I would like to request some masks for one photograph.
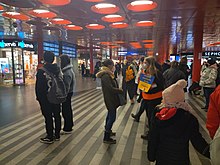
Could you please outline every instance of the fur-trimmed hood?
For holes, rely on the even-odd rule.
[[[111,70],[107,67],[102,67],[101,69],[96,75],[97,78],[101,78],[104,74],[109,74],[110,75],[112,79],[114,79],[114,75]]]

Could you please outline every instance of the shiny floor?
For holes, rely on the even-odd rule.
[[[57,141],[50,145],[40,143],[39,138],[45,135],[44,120],[40,112],[39,106],[35,99],[34,86],[32,85],[20,87],[0,87],[0,165],[10,164],[27,165],[47,165],[45,164],[54,165],[58,164],[63,165],[69,164],[70,165],[106,165],[110,164],[115,165],[147,165],[151,163],[146,158],[147,148],[147,141],[140,138],[145,129],[145,116],[143,114],[139,123],[133,121],[130,114],[138,109],[139,103],[132,105],[128,103],[124,106],[118,109],[117,119],[114,125],[113,129],[116,133],[117,144],[113,145],[102,144],[104,122],[106,113],[106,109],[104,104],[101,90],[95,89],[95,83],[92,79],[88,78],[83,79],[79,77],[77,81],[77,90],[75,95],[72,99],[72,103],[74,114],[74,122],[75,124],[73,133],[69,135],[62,135],[60,141]],[[186,94],[187,100],[194,109],[193,114],[198,118],[200,125],[200,130],[205,138],[210,141],[206,127],[205,129],[206,113],[200,107],[204,106],[204,100],[201,96],[197,97]],[[197,153],[190,144],[190,159],[192,165],[210,165],[210,161]]]

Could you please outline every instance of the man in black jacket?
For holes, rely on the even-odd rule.
[[[45,119],[46,137],[42,138],[40,138],[40,142],[50,144],[54,142],[54,140],[58,141],[60,139],[61,121],[60,111],[61,112],[60,104],[53,104],[49,102],[47,98],[48,84],[46,77],[45,71],[39,68],[37,72],[36,79],[36,84],[35,88],[36,94],[36,98],[39,102],[42,114],[43,115]],[[43,67],[47,70],[55,75],[56,75],[60,74],[61,70],[58,66],[57,64],[52,64],[54,60],[54,55],[52,52],[46,51],[43,56],[43,58],[45,63]],[[55,133],[54,135],[53,120],[53,116],[55,120]]]

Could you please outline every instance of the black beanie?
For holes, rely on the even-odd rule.
[[[45,51],[43,57],[44,61],[48,63],[53,63],[54,59],[54,55],[55,56],[53,52],[47,51]]]
[[[211,59],[206,62],[210,65],[216,64],[215,63],[217,62],[213,59]]]

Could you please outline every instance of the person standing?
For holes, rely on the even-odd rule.
[[[107,59],[103,62],[103,66],[100,71],[96,74],[97,78],[101,78],[102,90],[104,98],[104,100],[107,110],[108,110],[106,119],[105,124],[105,129],[103,142],[109,144],[115,144],[116,142],[116,140],[111,138],[111,136],[115,136],[115,132],[112,131],[112,126],[116,119],[116,111],[117,109],[120,105],[119,97],[118,94],[123,94],[123,90],[121,89],[119,89],[118,83],[114,76],[114,64],[112,60],[108,59]]]
[[[39,68],[36,75],[36,84],[35,86],[36,98],[40,105],[41,111],[45,119],[46,137],[42,138],[40,138],[40,142],[50,144],[54,142],[54,140],[59,140],[60,138],[61,122],[61,118],[60,114],[61,110],[60,104],[54,104],[49,102],[47,98],[48,90],[49,89],[45,71],[43,69]],[[52,64],[54,60],[54,53],[53,53],[49,51],[45,51],[43,57],[44,63],[46,63],[42,66],[49,72],[57,76],[58,76],[62,73],[60,67],[59,68],[57,64]],[[53,121],[53,117],[55,120],[55,131],[54,133]]]
[[[84,61],[81,65],[81,72],[83,78],[85,74],[85,66]]]
[[[63,135],[64,134],[68,134],[72,132],[72,127],[74,126],[73,117],[73,113],[71,104],[71,100],[74,90],[75,85],[76,83],[75,74],[73,70],[73,65],[70,64],[70,60],[69,56],[65,55],[61,55],[60,57],[61,61],[61,67],[63,74],[64,81],[66,88],[68,94],[65,102],[62,103],[62,115],[64,119]]]

